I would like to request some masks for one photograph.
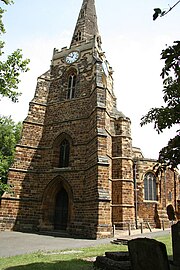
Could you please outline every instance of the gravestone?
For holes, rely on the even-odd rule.
[[[174,266],[178,266],[180,270],[180,222],[179,220],[176,224],[172,225],[171,229],[172,231],[172,238],[173,254],[173,264]]]
[[[170,270],[168,259],[167,255],[166,246],[162,243],[153,239],[143,238],[138,238],[136,239],[131,240],[128,242],[128,246],[131,264],[133,270]]]

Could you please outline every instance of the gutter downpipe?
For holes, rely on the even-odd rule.
[[[137,216],[138,213],[137,212],[138,207],[137,206],[137,181],[136,177],[137,167],[137,161],[134,161],[134,188],[135,194],[134,192],[135,196],[135,223],[136,229],[138,229]]]

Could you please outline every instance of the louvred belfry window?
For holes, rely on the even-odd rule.
[[[75,40],[78,42],[79,41],[81,41],[82,37],[82,33],[79,31],[78,31],[75,36]]]
[[[64,139],[60,145],[60,152],[59,167],[61,168],[68,167],[69,165],[69,159],[70,149],[70,145],[67,139]]]
[[[68,82],[68,93],[67,98],[69,99],[73,99],[75,97],[75,93],[77,78],[77,74],[75,73],[73,73],[69,75]]]

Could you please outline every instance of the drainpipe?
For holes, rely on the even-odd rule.
[[[138,229],[137,218],[137,213],[138,215],[137,211],[138,207],[137,206],[137,181],[136,177],[137,169],[137,161],[134,161],[134,167],[133,165],[134,169],[134,188],[135,194],[134,192],[135,196],[135,223],[136,229]]]
[[[166,167],[164,167],[164,199],[165,203],[164,207],[166,208],[166,200],[167,198],[166,199],[167,195],[166,192],[167,194],[166,187]]]
[[[176,184],[176,173],[174,169],[174,202],[175,212],[177,209],[177,201],[176,198],[177,200],[176,196],[177,198]]]

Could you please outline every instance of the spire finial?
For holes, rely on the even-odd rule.
[[[96,35],[98,35],[98,29],[96,11],[95,4],[95,0],[83,0],[83,2],[79,15],[76,25],[71,43],[71,45],[75,45],[84,40],[88,40],[92,38]]]

